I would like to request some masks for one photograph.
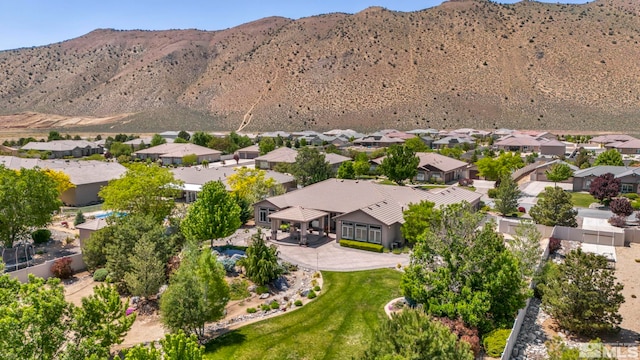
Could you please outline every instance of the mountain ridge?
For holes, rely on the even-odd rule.
[[[483,0],[460,0],[413,12],[399,12],[373,6],[354,14],[330,13],[295,20],[273,16],[224,30],[208,31],[194,29],[157,31],[98,29],[77,38],[46,46],[0,51],[0,121],[6,129],[23,113],[55,114],[54,119],[69,117],[78,121],[59,121],[60,126],[146,131],[178,128],[246,131],[347,128],[366,130],[392,127],[404,129],[423,127],[447,128],[468,127],[487,129],[502,127],[569,130],[633,130],[640,113],[640,4],[631,0],[598,0],[582,5],[552,4],[524,1],[509,6]],[[39,121],[32,126],[57,127],[58,121]]]

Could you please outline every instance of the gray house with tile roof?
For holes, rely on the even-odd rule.
[[[612,166],[595,166],[593,167],[577,171],[574,173],[573,182],[573,191],[589,191],[591,183],[595,178],[607,173],[613,174],[616,179],[620,179],[621,183],[620,189],[621,193],[638,193],[640,180],[640,167]]]
[[[84,140],[56,140],[48,142],[30,142],[22,146],[21,150],[27,151],[32,150],[44,152],[50,154],[49,158],[61,158],[70,157],[77,158],[90,155],[103,153],[103,147],[96,144],[96,143]]]
[[[410,187],[377,184],[369,181],[338,179],[330,179],[281,195],[268,198],[254,204],[255,225],[271,228],[271,238],[276,238],[280,224],[293,214],[283,214],[282,211],[294,207],[300,208],[293,215],[303,216],[304,222],[294,225],[302,230],[301,241],[305,241],[305,229],[336,233],[336,240],[345,239],[381,244],[389,249],[405,243],[399,228],[404,223],[403,212],[410,203],[417,203],[423,200],[434,202],[437,207],[465,201],[477,207],[480,201],[481,194],[457,187],[452,187],[427,191]]]

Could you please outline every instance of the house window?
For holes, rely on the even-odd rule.
[[[342,225],[342,238],[347,239],[353,239],[354,235],[354,232],[353,223],[343,222]]]
[[[381,230],[381,226],[369,226],[369,242],[380,244],[382,240]]]
[[[417,181],[424,181],[425,179],[425,174],[422,172],[418,172],[416,177]]]
[[[269,169],[269,162],[267,161],[260,161],[260,165],[259,163],[261,169]]]
[[[268,217],[269,211],[269,209],[265,208],[259,208],[259,222],[265,223],[269,221]]]
[[[592,179],[588,179],[584,181],[584,184],[583,189],[589,190],[590,188],[590,184],[591,186]]]
[[[360,241],[367,241],[367,225],[357,224],[355,226],[355,235],[354,239]]]
[[[621,184],[621,192],[624,193],[629,193],[633,192],[633,184]]]

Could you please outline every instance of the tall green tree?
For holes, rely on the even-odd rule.
[[[557,163],[553,165],[552,164],[551,168],[546,171],[545,172],[547,179],[554,182],[555,187],[555,183],[564,181],[568,179],[573,176],[573,172],[567,164],[563,163]]]
[[[344,161],[340,166],[337,172],[337,178],[342,179],[354,179],[355,177],[355,172],[354,165],[353,161]]]
[[[418,203],[410,203],[407,210],[404,211],[403,215],[405,222],[402,224],[401,229],[403,236],[409,243],[414,244],[424,239],[429,231],[440,224],[442,212],[436,209],[435,208],[435,203],[427,201],[422,201]]]
[[[386,157],[384,158],[379,166],[381,172],[390,180],[402,186],[406,179],[411,179],[417,175],[417,168],[419,163],[419,159],[412,150],[404,146],[394,145],[388,148]]]
[[[540,243],[542,236],[532,221],[520,221],[520,224],[515,228],[515,233],[509,243],[509,248],[520,262],[520,268],[523,276],[531,276],[534,274],[540,263],[542,254]]]
[[[163,263],[161,256],[157,253],[156,246],[148,237],[142,237],[133,248],[133,254],[130,260],[131,266],[131,270],[124,275],[124,280],[131,294],[146,299],[151,296],[157,294],[160,288],[165,281],[165,263]]]
[[[240,215],[241,210],[237,203],[231,194],[227,192],[224,184],[219,181],[214,181],[204,184],[197,200],[190,206],[184,219],[181,224],[181,229],[187,238],[200,241],[210,239],[212,246],[214,240],[232,235],[241,225]]]
[[[259,151],[260,155],[264,155],[276,149],[276,144],[273,138],[267,137],[266,138],[262,138],[259,142]]]
[[[0,353],[3,359],[11,360],[26,359],[42,359],[46,360],[61,359],[78,360],[91,358],[104,359],[109,357],[110,346],[121,343],[135,319],[135,315],[126,316],[126,305],[121,302],[119,295],[113,287],[99,286],[94,289],[94,294],[83,299],[80,307],[66,302],[64,290],[59,279],[51,278],[47,281],[30,275],[28,283],[22,283],[6,274],[0,277],[0,319],[3,335],[0,339]]]
[[[618,151],[614,149],[610,149],[598,155],[593,164],[593,166],[605,165],[616,166],[624,166],[622,159],[622,155]]]
[[[616,281],[613,270],[608,267],[608,260],[603,256],[590,253],[585,253],[578,249],[570,252],[559,266],[558,276],[547,280],[547,285],[543,285],[543,304],[561,327],[577,334],[592,335],[602,331],[614,330],[622,322],[622,317],[618,312],[621,304],[625,301],[621,292],[624,286]]]
[[[217,261],[209,250],[199,251],[196,245],[192,243],[185,251],[185,255],[177,271],[172,275],[168,289],[163,294],[160,301],[160,311],[162,323],[173,332],[183,331],[189,334],[193,333],[200,339],[204,339],[205,331],[205,323],[221,319],[224,315],[224,310],[229,298],[229,287],[224,278],[225,274],[224,268]]]
[[[399,360],[426,359],[457,360],[474,360],[474,355],[468,343],[458,340],[457,336],[451,332],[448,327],[432,319],[426,314],[420,310],[410,309],[393,315],[391,319],[385,319],[380,328],[374,333],[374,337],[364,355],[362,360],[376,360],[380,359]]]
[[[333,170],[330,164],[326,160],[325,155],[320,153],[317,149],[310,147],[303,147],[298,150],[295,163],[292,168],[292,175],[294,175],[299,185],[306,186],[325,180],[333,176]]]
[[[157,348],[154,342],[147,346],[140,344],[126,351],[125,360],[199,360],[203,359],[204,353],[204,347],[198,343],[197,337],[193,334],[189,337],[181,330],[173,334],[166,334],[164,338],[160,340],[160,348]]]
[[[151,148],[152,147],[167,143],[166,142],[166,139],[162,138],[159,134],[154,134],[152,137],[150,144]]]
[[[559,187],[547,187],[540,195],[536,204],[531,209],[529,213],[533,220],[538,224],[549,226],[558,226],[577,227],[577,220],[576,222],[577,211],[573,207],[571,200],[571,195]]]
[[[495,199],[495,207],[497,211],[503,215],[503,216],[517,211],[518,205],[518,201],[522,193],[519,189],[517,184],[510,175],[506,175],[501,177],[500,185],[498,186]]]
[[[117,158],[123,155],[130,156],[132,153],[132,149],[130,145],[127,145],[123,143],[117,142],[116,143],[115,141],[110,144],[109,151],[112,157]]]
[[[50,131],[48,135],[47,141],[49,141],[62,140],[63,138],[58,131]]]
[[[246,199],[252,204],[261,200],[269,196],[278,195],[284,193],[284,189],[277,183],[275,179],[266,176],[267,172],[263,170],[253,168],[241,167],[239,168],[235,168],[233,174],[229,175],[227,182],[233,192]]]
[[[207,133],[200,131],[196,132],[195,132],[191,138],[192,143],[197,145],[206,147],[208,144],[213,138],[213,136]]]
[[[483,334],[498,327],[506,327],[510,326],[517,311],[524,306],[525,300],[530,294],[526,283],[522,277],[518,259],[505,247],[503,237],[496,232],[495,224],[491,222],[482,226],[483,215],[473,211],[468,203],[449,205],[439,210],[438,220],[432,220],[419,241],[415,243],[411,258],[411,262],[402,278],[401,288],[405,296],[423,305],[427,312],[436,316],[443,316],[453,319],[461,318],[468,326],[477,327]],[[405,220],[406,227],[411,227],[411,217]]]
[[[356,177],[360,177],[365,175],[369,175],[370,170],[371,166],[370,165],[369,160],[365,153],[358,153],[354,158],[353,169],[354,167],[354,172]]]
[[[515,170],[524,167],[524,162],[520,155],[516,153],[505,152],[496,158],[486,157],[478,160],[476,164],[480,175],[488,180],[496,180],[506,175],[510,175]]]
[[[23,169],[16,171],[0,166],[0,240],[5,247],[10,248],[16,241],[27,238],[33,228],[44,226],[51,222],[53,212],[58,210],[61,205],[56,181],[44,172],[38,169]]]
[[[575,158],[574,164],[578,167],[578,168],[583,169],[590,167],[590,158],[589,153],[586,149],[582,148],[581,147]]]
[[[430,149],[420,137],[416,136],[405,141],[404,145],[415,153],[421,152],[425,152],[430,151]]]
[[[182,130],[178,133],[177,137],[187,141],[189,141],[191,136],[187,131],[183,130]]]
[[[277,251],[275,245],[267,246],[260,230],[251,237],[251,243],[247,249],[245,258],[241,259],[240,263],[245,269],[246,276],[255,283],[259,285],[265,285],[278,278],[283,272],[283,268],[278,264]]]
[[[162,220],[170,215],[175,206],[174,199],[181,195],[180,186],[182,182],[175,179],[170,170],[159,166],[138,163],[129,165],[125,174],[119,178],[109,181],[108,185],[99,190],[99,195],[104,201],[103,207],[109,209],[131,213],[149,214],[158,220]]]

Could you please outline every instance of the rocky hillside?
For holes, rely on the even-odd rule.
[[[47,46],[0,52],[0,116],[0,127],[42,127],[73,126],[130,131],[155,131],[165,129],[215,129],[240,130],[357,128],[363,130],[376,128],[457,127],[493,128],[500,127],[584,130],[634,130],[640,113],[640,2],[635,0],[599,0],[583,5],[544,4],[527,0],[510,6],[483,0],[448,1],[437,7],[409,13],[370,8],[356,14],[327,14],[296,20],[274,17],[215,32],[192,30],[144,31],[96,30],[82,37]]]

